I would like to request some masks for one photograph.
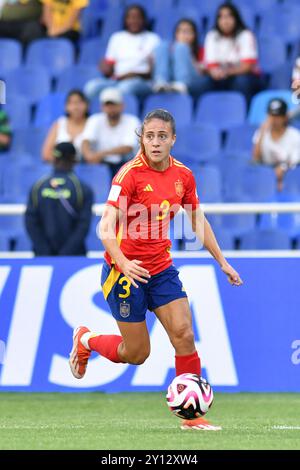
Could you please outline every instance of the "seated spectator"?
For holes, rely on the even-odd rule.
[[[254,144],[253,155],[254,161],[260,163],[273,166],[277,177],[277,187],[280,192],[283,186],[283,179],[287,170],[294,167],[300,163],[300,131],[288,125],[287,106],[286,102],[281,99],[272,99],[268,105],[268,116],[266,120],[255,134],[253,140]]]
[[[73,256],[86,254],[85,241],[90,226],[93,197],[92,190],[85,184],[79,180],[73,171],[75,160],[75,149],[72,143],[59,143],[54,150],[54,171],[50,176],[40,180],[33,186],[30,192],[25,218],[25,225],[33,244],[33,250],[36,256]]]
[[[53,155],[54,146],[59,143],[64,142],[72,142],[76,150],[76,160],[78,161],[82,160],[81,150],[83,138],[83,134],[87,121],[89,104],[84,94],[79,90],[71,90],[67,96],[65,110],[65,116],[61,116],[52,126],[45,140],[42,151],[42,156],[44,161],[52,162],[54,158]]]
[[[81,10],[89,4],[89,0],[40,0],[43,4],[43,22],[46,27],[47,35],[48,37],[61,38],[66,38],[74,42],[77,42],[80,36],[80,31],[81,27],[80,22],[80,18]]]
[[[117,88],[107,88],[100,93],[100,101],[102,105],[102,113],[95,114],[89,117],[83,136],[82,152],[84,159],[87,163],[104,163],[108,165],[111,172],[112,178],[126,161],[131,157],[138,145],[136,131],[140,126],[140,121],[136,116],[123,113],[124,106],[123,102],[123,98],[120,92]]]
[[[152,90],[150,81],[152,73],[152,66],[153,52],[160,40],[156,34],[147,30],[147,23],[146,14],[143,8],[139,6],[132,6],[127,8],[125,15],[124,26],[124,30],[114,33],[109,40],[104,60],[100,63],[99,68],[106,78],[99,78],[91,80],[85,85],[85,92],[89,99],[95,97],[103,89],[109,86],[116,86],[125,94],[134,94],[140,97],[148,95]]]
[[[207,82],[206,87],[207,91],[224,90],[232,90],[242,92],[249,103],[253,94],[261,88],[261,80],[258,69],[258,54],[256,40],[254,35],[245,25],[237,9],[233,4],[225,3],[218,8],[215,26],[213,30],[209,31],[205,39],[204,50],[204,58],[208,73]]]
[[[41,21],[42,7],[39,0],[0,0],[0,37],[12,38],[20,41],[25,45],[31,41],[39,38],[44,35],[44,28]]]
[[[154,83],[153,90],[154,92],[172,91],[185,93],[188,91],[193,94],[199,94],[201,91],[201,78],[204,72],[203,55],[203,49],[199,46],[197,26],[191,19],[181,19],[175,27],[174,42],[170,44],[168,41],[164,41],[156,48],[155,53]]]
[[[6,113],[3,109],[0,108],[0,152],[4,152],[8,151],[11,143],[11,138],[12,134],[10,126],[8,117]]]

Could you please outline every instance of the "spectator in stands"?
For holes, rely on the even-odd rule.
[[[104,88],[110,86],[116,86],[125,94],[134,94],[140,97],[143,97],[152,92],[151,81],[153,56],[153,52],[160,40],[156,34],[147,30],[147,20],[145,10],[137,4],[126,9],[124,23],[124,30],[114,33],[109,40],[104,60],[102,60],[99,66],[101,71],[106,78],[99,78],[91,80],[85,85],[85,93],[90,99],[97,95]]]
[[[0,108],[0,152],[3,152],[8,151],[11,143],[12,132],[10,126],[8,117],[6,113],[3,109]]]
[[[93,197],[92,190],[78,179],[73,170],[76,152],[72,143],[59,143],[54,150],[54,172],[50,176],[40,180],[34,185],[30,192],[25,218],[26,229],[33,243],[33,250],[36,256],[73,256],[86,254],[85,241],[90,226]]]
[[[116,88],[107,88],[100,93],[100,101],[102,105],[102,112],[93,115],[89,117],[83,136],[82,152],[84,159],[87,163],[104,163],[108,165],[111,172],[112,178],[120,168],[132,155],[137,146],[137,140],[136,131],[140,124],[139,119],[133,115],[123,113],[124,106],[121,92]]]
[[[237,8],[233,4],[225,3],[220,6],[218,10],[214,29],[208,32],[205,39],[204,50],[204,58],[208,73],[206,86],[206,90],[210,91],[221,90],[235,90],[243,93],[249,103],[253,94],[261,88],[261,80],[258,68],[258,54],[256,40],[254,35],[245,25]]]
[[[283,187],[283,179],[287,170],[294,167],[300,163],[300,131],[288,125],[287,105],[284,100],[277,98],[271,100],[268,105],[268,117],[255,134],[253,140],[254,144],[253,155],[254,161],[260,163],[273,166],[277,177],[277,187],[280,192]]]
[[[39,0],[0,0],[0,37],[12,38],[20,41],[25,45],[31,41],[39,38],[44,35],[44,28],[41,21],[42,7]]]
[[[81,10],[87,6],[90,0],[40,0],[43,4],[43,22],[46,27],[48,37],[59,38],[66,38],[74,42],[77,42],[80,36],[80,18]]]
[[[196,24],[191,19],[180,19],[175,27],[174,40],[172,44],[167,41],[161,42],[155,51],[155,55],[154,82],[153,91],[157,92],[172,91],[184,93],[189,92],[197,95],[201,93],[201,89],[202,77],[204,72],[203,55],[203,48],[199,46],[198,33]]]
[[[84,131],[87,121],[89,113],[88,112],[89,104],[87,99],[83,93],[79,90],[71,90],[67,96],[65,108],[65,116],[61,116],[52,126],[45,140],[42,151],[42,156],[44,161],[52,162],[54,158],[53,155],[54,146],[58,143],[65,142],[72,142],[76,150],[76,160],[79,161],[82,159],[82,155],[81,151]]]

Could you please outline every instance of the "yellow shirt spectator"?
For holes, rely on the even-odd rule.
[[[80,25],[79,16],[80,10],[88,5],[89,0],[40,0],[46,6],[44,13],[44,21],[47,27],[49,36],[55,36],[60,34],[68,30],[80,31]]]

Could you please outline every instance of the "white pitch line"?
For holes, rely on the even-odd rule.
[[[300,426],[296,426],[280,425],[279,425],[272,426],[272,429],[277,430],[300,430]]]

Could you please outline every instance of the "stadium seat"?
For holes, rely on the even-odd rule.
[[[293,62],[290,58],[289,61],[285,61],[285,63],[273,70],[271,74],[268,86],[268,88],[273,89],[287,89],[289,88],[291,84],[292,71],[294,64],[294,60]]]
[[[220,246],[222,250],[234,250],[235,248],[235,241],[234,237],[231,232],[222,227],[216,226],[212,228],[214,229],[213,230],[219,245]]]
[[[125,94],[127,95],[123,95],[124,105],[124,111],[127,113],[132,114],[136,116],[139,116],[139,104],[138,100],[136,96],[131,94]],[[90,113],[92,114],[101,112],[101,107],[98,96],[90,102]]]
[[[27,49],[26,60],[26,64],[29,66],[42,66],[48,69],[49,75],[56,78],[64,69],[74,64],[74,46],[70,40],[63,38],[58,39],[39,39],[31,42]]]
[[[4,191],[4,196],[12,198],[18,202],[26,203],[28,199],[29,193],[31,188],[39,179],[43,177],[48,176],[51,171],[50,165],[40,164],[41,165],[33,164],[19,165],[13,164],[8,167],[5,172],[4,185],[3,183]]]
[[[1,227],[0,230],[0,251],[9,251],[10,247],[10,241],[8,236],[4,234],[1,233]],[[1,222],[0,226],[2,225],[2,221],[1,220],[2,216],[0,216],[0,222]]]
[[[18,234],[18,235],[15,239],[14,251],[32,251],[32,244],[31,240],[24,229],[23,233]]]
[[[59,117],[65,114],[65,103],[66,95],[63,93],[56,92],[58,93],[50,93],[41,99],[38,103],[34,119],[34,126],[40,128],[44,127],[48,127]]]
[[[11,150],[14,153],[18,154],[23,153],[27,153],[33,156],[35,159],[40,160],[41,158],[41,152],[42,146],[48,132],[48,127],[40,128],[36,128],[30,127],[26,129],[15,130],[13,136],[13,140]]]
[[[268,213],[266,214],[261,214],[259,218],[259,222],[258,226],[262,229],[279,229],[283,231],[288,234],[292,239],[300,235],[300,213]],[[299,203],[300,199],[299,195],[297,196],[289,195],[281,193],[277,195],[275,202],[286,203]]]
[[[0,57],[0,71],[2,72],[6,70],[10,70],[16,68],[20,66],[22,61],[22,46],[20,42],[16,40],[12,39],[4,39],[0,38],[0,48],[1,52]]]
[[[7,239],[12,240],[21,234],[24,230],[24,223],[23,216],[15,215],[1,215],[0,218],[0,238],[1,236]]]
[[[88,235],[86,239],[86,247],[88,251],[104,251],[105,249],[100,238],[99,237],[99,229],[98,225],[100,221],[100,217],[93,215],[92,218],[90,227]]]
[[[190,8],[188,5],[180,6],[173,8],[175,7],[170,6],[164,10],[164,14],[162,16],[161,11],[157,11],[154,17],[154,24],[153,31],[160,36],[163,40],[171,40],[174,36],[174,31],[177,23],[183,18],[192,19],[195,23],[199,32],[199,36],[203,29],[201,17],[199,13],[199,9],[192,6]]]
[[[243,175],[243,189],[245,194],[254,202],[267,202],[271,200],[275,197],[276,191],[276,176],[273,168],[267,166],[259,165],[250,165],[245,168]]]
[[[107,10],[103,19],[101,30],[101,37],[104,42],[109,42],[108,41],[112,34],[123,29],[123,18],[124,10],[118,6],[112,6]]]
[[[293,195],[297,195],[300,199],[300,166],[298,166],[294,169],[292,169],[287,172],[284,179],[284,185],[283,189],[284,193]]]
[[[246,101],[244,96],[238,92],[226,91],[228,92],[209,92],[202,96],[198,102],[196,112],[195,120],[200,123],[214,126],[221,130],[227,130],[235,126],[243,124],[245,122],[246,112]]]
[[[106,201],[109,192],[111,180],[110,177],[110,173],[108,169],[104,164],[96,165],[88,165],[80,164],[76,166],[75,170],[79,178],[91,187],[94,193],[95,203],[102,203]]]
[[[81,16],[81,39],[89,39],[94,37],[98,35],[101,29],[101,25],[104,15],[105,17],[105,12],[101,8],[97,9],[98,4],[99,6],[99,1],[93,4],[88,6],[91,8],[86,8],[82,11]]]
[[[63,93],[67,93],[74,89],[79,89],[83,90],[85,84],[90,80],[94,78],[98,78],[100,75],[100,73],[96,66],[78,65],[74,65],[64,70],[59,76],[55,88],[56,92]]]
[[[260,25],[260,30],[266,34],[273,34],[278,36],[286,43],[292,43],[300,39],[300,35],[299,24],[298,20],[300,13],[300,6],[295,4],[288,4],[286,1],[284,4],[275,6],[270,10],[265,11],[261,14]]]
[[[104,58],[107,45],[107,40],[103,40],[103,37],[95,37],[97,38],[90,39],[83,42],[81,46],[79,58],[79,65],[86,65],[94,67],[98,65],[99,61]],[[99,71],[99,76],[101,76],[100,69]]]
[[[221,170],[222,174],[223,186],[223,193],[224,201],[231,202],[248,202],[248,198],[245,196],[243,186],[243,175],[246,167],[248,166],[250,158],[249,153],[247,158],[244,157],[248,154],[244,152],[238,152],[234,154],[228,153],[224,153],[222,158],[219,162],[219,166]]]
[[[292,92],[289,90],[266,90],[261,92],[260,92],[254,96],[251,102],[248,116],[248,120],[249,124],[258,126],[266,119],[267,113],[267,107],[270,100],[276,98],[280,98],[287,102],[289,110],[293,109],[297,106],[292,100]]]
[[[273,7],[278,5],[278,0],[252,0],[250,4],[248,0],[238,0],[234,2],[238,7],[239,8],[243,7],[245,5],[249,7],[250,6],[253,11],[257,14],[260,14],[265,11],[270,11]]]
[[[187,160],[191,161],[193,163],[208,163],[216,158],[221,149],[221,136],[219,130],[211,126],[202,126],[198,124],[192,124],[189,126],[185,126],[179,127],[176,131],[176,141],[172,154],[180,160],[182,156]]]
[[[7,101],[3,108],[7,113],[9,117],[11,126],[13,130],[26,128],[30,125],[31,117],[31,105],[29,100],[25,96],[14,94],[7,97]]]
[[[221,176],[219,168],[215,166],[211,165],[207,165],[197,169],[194,173],[195,178],[197,186],[199,197],[201,202],[222,202],[222,191]]]
[[[35,104],[50,92],[51,85],[51,81],[48,72],[44,67],[38,66],[24,66],[10,71],[6,76],[7,82],[8,82],[11,93],[18,94],[24,96],[28,101],[31,105]]]
[[[228,154],[232,153],[233,154],[237,154],[240,152],[252,152],[253,144],[253,137],[256,130],[256,126],[252,126],[248,124],[243,124],[243,125],[231,128],[228,132],[224,149]]]
[[[188,95],[172,93],[166,94],[161,93],[149,96],[145,101],[144,110],[144,115],[156,108],[162,108],[166,109],[173,115],[176,122],[177,126],[188,125],[192,120],[192,98]]]
[[[276,69],[285,64],[286,60],[286,47],[283,41],[280,37],[274,35],[270,36],[265,35],[263,36],[259,36],[258,41],[259,57],[259,61],[260,67],[263,73],[269,74],[275,71]]]
[[[245,250],[287,250],[291,249],[291,244],[289,236],[285,233],[279,230],[259,230],[257,229],[244,234],[241,238],[240,243],[240,249]]]

